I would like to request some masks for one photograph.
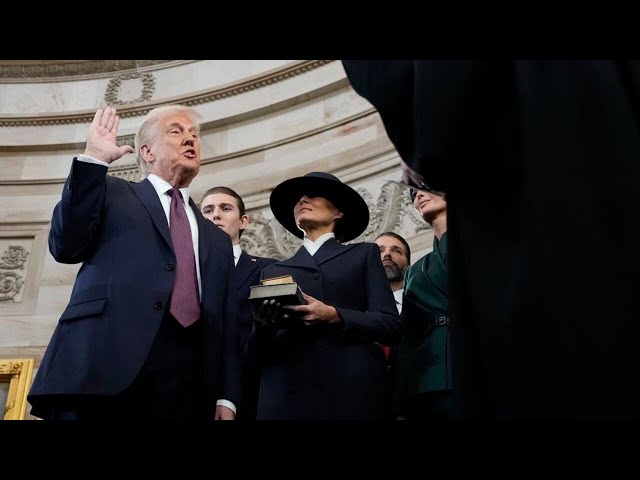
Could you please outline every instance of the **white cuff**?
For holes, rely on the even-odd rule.
[[[228,400],[220,399],[221,400],[217,400],[216,405],[226,407],[232,410],[235,415],[236,413],[236,408],[234,404]]]
[[[87,155],[82,154],[75,157],[79,161],[101,165],[108,167],[109,167],[109,164],[103,161],[94,158]]]

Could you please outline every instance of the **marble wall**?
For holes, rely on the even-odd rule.
[[[91,71],[76,66],[69,76],[61,67],[48,77],[46,67],[13,75],[0,62],[0,357],[35,357],[37,367],[59,317],[67,303],[79,265],[58,265],[48,252],[47,241],[51,213],[60,196],[73,156],[83,151],[86,132],[96,108],[113,104],[122,116],[118,142],[132,144],[135,131],[143,115],[158,105],[178,103],[194,106],[204,117],[202,132],[202,167],[191,188],[196,202],[210,186],[225,185],[237,190],[245,200],[251,222],[242,239],[242,246],[253,254],[281,258],[291,255],[301,243],[274,221],[267,204],[272,188],[285,179],[312,171],[329,171],[358,190],[368,202],[371,218],[368,230],[356,241],[371,241],[379,234],[390,229],[404,236],[410,244],[414,261],[430,250],[433,236],[429,227],[410,206],[407,190],[398,183],[400,178],[399,159],[374,108],[352,91],[340,62],[320,60],[228,61],[153,61],[134,68],[109,72],[103,64]],[[127,155],[110,166],[109,174],[137,182],[139,178],[133,155]]]

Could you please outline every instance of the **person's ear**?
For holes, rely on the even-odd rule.
[[[335,214],[334,219],[338,220],[339,219],[343,218],[344,214],[342,213],[344,212],[338,211],[336,215]]]
[[[140,147],[140,151],[142,158],[146,161],[144,162],[150,163],[152,164],[155,160],[155,155],[152,153],[150,148],[148,144],[144,144]]]

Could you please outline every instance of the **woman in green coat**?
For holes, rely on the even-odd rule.
[[[395,377],[394,406],[396,418],[403,419],[451,418],[452,412],[451,358],[449,328],[447,253],[447,236],[446,202],[443,197],[425,191],[412,189],[411,194],[415,208],[425,221],[432,225],[434,236],[433,251],[415,262],[406,272],[402,315],[403,332],[398,351]]]

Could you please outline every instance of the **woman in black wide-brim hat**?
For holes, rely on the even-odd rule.
[[[369,215],[366,203],[356,191],[329,173],[314,172],[287,180],[278,185],[271,194],[270,205],[275,217],[288,231],[303,239],[303,245],[293,257],[267,266],[262,273],[262,279],[291,274],[304,293],[307,306],[281,306],[273,300],[265,302],[255,314],[256,326],[249,349],[261,362],[262,374],[258,406],[258,419],[368,419],[389,417],[388,393],[389,383],[386,360],[380,345],[395,345],[399,339],[401,326],[393,295],[380,259],[379,248],[375,243],[341,244],[359,236],[368,227]]]

